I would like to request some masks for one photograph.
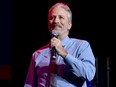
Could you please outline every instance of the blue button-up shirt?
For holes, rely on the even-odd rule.
[[[50,45],[48,44],[45,46],[35,51],[33,54],[30,65],[27,76],[24,86],[25,87],[87,87],[87,82],[92,81],[95,75],[96,68],[95,67],[95,58],[93,54],[92,50],[89,43],[85,40],[83,40],[72,38],[66,37],[61,41],[62,43],[62,45],[67,52],[68,53],[66,57],[67,58],[62,58],[59,54],[58,56],[56,60],[55,59],[55,64],[53,65],[53,62],[51,58],[51,52]],[[56,71],[54,72],[50,72],[55,70],[54,69],[54,67]],[[47,86],[49,85],[53,85],[54,83],[54,86]],[[50,64],[51,62],[52,64]]]

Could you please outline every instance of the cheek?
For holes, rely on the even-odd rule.
[[[52,23],[51,21],[48,21],[48,27],[50,27]]]
[[[53,22],[53,20],[49,20],[49,23],[52,24]]]
[[[53,21],[54,20],[48,20],[48,24],[51,24]]]
[[[60,22],[62,25],[67,26],[67,22],[63,20],[60,21]]]

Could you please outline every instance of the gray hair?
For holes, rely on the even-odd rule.
[[[68,18],[70,21],[71,23],[72,21],[72,14],[71,10],[68,5],[65,4],[61,2],[59,2],[57,3],[50,8],[48,12],[49,14],[54,8],[58,7],[62,8],[66,11],[68,12]]]

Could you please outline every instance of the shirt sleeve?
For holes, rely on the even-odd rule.
[[[64,57],[64,60],[66,63],[67,64],[71,67],[72,71],[76,76],[81,77],[89,81],[91,81],[94,77],[96,69],[95,66],[95,58],[93,54],[92,50],[89,43],[86,41],[85,41],[80,45],[79,50],[79,51],[76,57],[73,57],[75,56],[68,53],[66,57],[65,59]]]
[[[35,66],[34,55],[31,60],[30,64],[27,75],[25,82],[24,87],[34,87],[34,68]]]

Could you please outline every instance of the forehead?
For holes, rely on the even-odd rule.
[[[55,7],[57,8],[53,8],[49,14],[50,15],[67,15],[68,13],[65,9],[60,7]]]

